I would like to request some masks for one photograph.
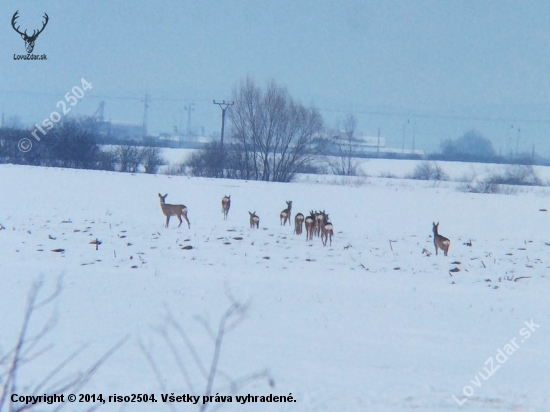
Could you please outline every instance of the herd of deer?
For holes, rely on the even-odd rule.
[[[325,211],[321,212],[314,212],[312,209],[309,216],[305,217],[302,213],[295,214],[295,226],[294,233],[298,235],[302,235],[302,226],[305,222],[306,234],[306,240],[312,240],[314,232],[318,237],[320,236],[324,247],[328,240],[332,246],[333,224],[329,222],[328,215]],[[281,225],[286,225],[287,221],[291,226],[291,215],[292,201],[286,201],[288,207],[280,213]]]
[[[333,229],[333,223],[329,222],[328,215],[325,211],[319,212],[310,211],[310,215],[306,217],[301,213],[295,214],[295,226],[294,233],[298,235],[302,235],[302,228],[305,221],[306,233],[306,240],[312,240],[314,232],[318,237],[320,236],[324,247],[328,240],[331,247],[332,243]],[[291,217],[292,201],[286,201],[287,205],[287,208],[280,212],[280,220],[282,227],[287,224],[291,225]],[[222,199],[222,211],[226,220],[227,215],[230,205],[230,196],[224,196]],[[259,228],[259,218],[256,214],[256,212],[249,212],[250,220],[250,228]]]
[[[325,247],[328,240],[332,246],[333,225],[329,220],[329,216],[325,211],[319,212],[311,210],[309,216],[305,217],[302,213],[295,214],[295,226],[294,233],[298,235],[302,235],[302,226],[305,222],[306,234],[306,241],[312,240],[314,234],[321,238],[323,244]],[[190,223],[187,216],[188,208],[184,205],[172,205],[165,202],[167,194],[163,196],[159,193],[158,195],[162,212],[166,217],[165,227],[167,228],[169,224],[170,216],[177,216],[180,222],[178,228],[182,223],[182,216],[186,221],[190,229]],[[433,223],[434,243],[437,256],[439,248],[447,257],[450,244],[450,240],[438,234],[439,223]],[[292,201],[286,201],[288,207],[280,213],[281,226],[285,226],[287,222],[291,226],[291,217]],[[226,221],[230,207],[230,196],[224,196],[221,201],[224,220]],[[250,228],[259,228],[259,218],[255,212],[249,212],[250,220]]]
[[[302,226],[305,221],[306,233],[306,240],[312,240],[314,232],[321,237],[322,242],[326,247],[327,240],[332,246],[333,226],[329,221],[327,212],[315,212],[311,211],[309,217],[304,217],[303,213],[298,213],[295,217],[295,228],[294,233],[298,235],[302,235]],[[184,218],[190,229],[190,223],[187,216],[188,209],[185,205],[169,204],[165,202],[167,194],[164,195],[158,194],[160,202],[161,209],[166,218],[165,227],[168,228],[170,217],[175,215],[179,220],[180,227]],[[291,226],[291,217],[292,201],[287,201],[287,208],[280,213],[281,225],[286,225],[287,221]],[[230,196],[224,196],[221,201],[224,220],[228,219],[227,218],[231,203]],[[259,218],[255,212],[249,212],[250,222],[250,228],[259,228]]]

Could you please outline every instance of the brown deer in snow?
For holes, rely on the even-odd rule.
[[[299,213],[295,215],[295,228],[294,233],[298,235],[301,235],[302,233],[302,227],[304,220],[305,219],[303,214],[301,213]]]
[[[305,221],[306,235],[306,241],[308,240],[312,240],[313,236],[313,233],[315,229],[315,213],[312,211],[310,211],[310,216],[306,217]]]
[[[287,209],[285,209],[280,213],[281,225],[285,225],[288,220],[289,225],[291,225],[291,220],[290,222],[291,217],[291,213],[292,201],[286,201],[287,205]]]
[[[222,199],[221,204],[222,202],[222,211],[224,218],[224,220],[228,220],[227,219],[228,212],[230,208],[230,196],[224,196]]]
[[[330,246],[332,245],[333,227],[332,223],[330,223],[328,217],[329,215],[323,213],[323,219],[321,229],[321,239],[323,243],[324,246],[326,246],[327,240],[330,239]]]
[[[321,235],[321,234],[323,223],[325,219],[325,211],[320,211],[315,213],[315,232],[318,237]]]
[[[438,248],[439,248],[443,251],[445,256],[447,256],[450,245],[450,240],[447,238],[438,234],[438,231],[439,221],[436,225],[433,221],[433,228],[432,228],[434,235],[434,242],[436,253],[437,256],[438,254]]]
[[[179,228],[182,223],[182,216],[188,224],[188,228],[190,228],[190,223],[187,216],[188,208],[184,205],[178,205],[166,204],[165,201],[167,194],[163,196],[159,193],[158,195],[160,202],[161,209],[166,218],[165,228],[168,228],[169,222],[171,216],[177,216],[180,222],[178,226]]]
[[[250,228],[255,228],[253,227],[259,228],[259,217],[253,212],[254,213],[249,212],[250,216]]]

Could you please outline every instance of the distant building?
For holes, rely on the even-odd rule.
[[[370,157],[376,153],[386,154],[390,153],[412,155],[410,154],[422,155],[424,154],[423,150],[418,150],[391,148],[386,147],[386,140],[384,137],[360,136],[351,138],[351,143],[354,147],[358,156],[366,155]],[[339,153],[339,147],[343,148],[350,144],[349,137],[344,133],[330,138],[328,144],[328,151],[333,154]]]
[[[143,125],[139,124],[127,123],[115,123],[110,121],[108,122],[104,122],[102,128],[102,134],[104,134],[108,137],[112,139],[119,140],[141,140],[143,137]]]

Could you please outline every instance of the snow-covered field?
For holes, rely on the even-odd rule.
[[[53,313],[57,320],[55,328],[34,350],[50,347],[45,354],[20,367],[18,393],[26,395],[68,355],[86,344],[86,349],[54,381],[91,365],[120,340],[129,337],[78,393],[111,395],[156,394],[157,404],[106,403],[100,411],[169,411],[160,394],[204,394],[218,322],[233,301],[249,304],[243,320],[224,337],[212,394],[232,395],[228,381],[260,373],[237,394],[293,396],[297,402],[281,403],[223,403],[223,411],[279,411],[547,411],[550,406],[548,343],[550,339],[550,284],[547,270],[550,266],[550,211],[550,189],[525,190],[514,196],[460,193],[452,182],[433,187],[433,182],[378,178],[378,173],[366,171],[370,177],[337,184],[336,178],[301,176],[298,183],[284,184],[0,165],[0,223],[6,230],[0,230],[0,300],[1,320],[0,358],[16,344],[31,283],[43,277],[42,297],[52,291],[61,275],[64,289],[57,300],[35,313],[30,331],[38,331]],[[336,229],[332,247],[294,235],[292,226],[280,227],[279,215],[287,200],[293,200],[292,214],[326,209]],[[168,194],[167,203],[183,203],[189,208],[190,230],[173,216],[167,230],[159,204],[157,193]],[[363,166],[400,176],[415,169],[405,163],[370,160]],[[448,257],[434,254],[431,222],[440,222],[440,233],[452,240]],[[222,220],[221,196],[232,195],[228,221]],[[248,210],[260,216],[260,230],[250,229]],[[462,174],[460,167],[449,163],[442,168],[451,176]],[[177,403],[172,410],[198,410],[198,406]],[[66,410],[85,410],[86,404],[71,404]],[[201,358],[205,369],[197,368],[194,356]],[[188,345],[174,324],[184,330]],[[90,240],[102,241],[97,250]]]

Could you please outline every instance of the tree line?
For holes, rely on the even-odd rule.
[[[440,151],[426,156],[371,152],[362,152],[360,148],[361,140],[356,137],[357,120],[351,113],[333,129],[325,128],[322,116],[314,106],[306,106],[292,97],[287,89],[270,80],[264,87],[258,86],[251,77],[246,77],[232,92],[233,105],[227,111],[230,122],[228,137],[224,143],[215,139],[201,150],[196,151],[180,164],[170,169],[170,174],[187,174],[204,177],[289,182],[299,173],[328,173],[351,176],[359,174],[358,157],[376,157],[529,164],[546,164],[547,160],[531,154],[518,154],[512,159],[497,155],[490,140],[471,129],[456,139],[446,139],[441,142]],[[0,163],[8,163],[130,172],[156,173],[164,162],[158,143],[149,138],[141,142],[127,142],[116,145],[106,145],[100,131],[100,122],[93,118],[69,119],[62,121],[38,142],[34,141],[29,131],[14,128],[0,128]],[[19,151],[18,142],[27,137],[33,144],[32,150],[25,152]]]
[[[104,146],[99,131],[99,124],[96,119],[84,117],[76,119],[65,119],[59,123],[38,141],[34,139],[29,130],[13,128],[0,128],[0,163],[7,163],[38,166],[101,170],[111,171],[156,173],[161,165],[166,164],[161,155],[160,148],[155,147],[150,141],[139,147],[128,143],[110,146]],[[27,151],[21,150],[21,139],[28,139],[33,146]]]

